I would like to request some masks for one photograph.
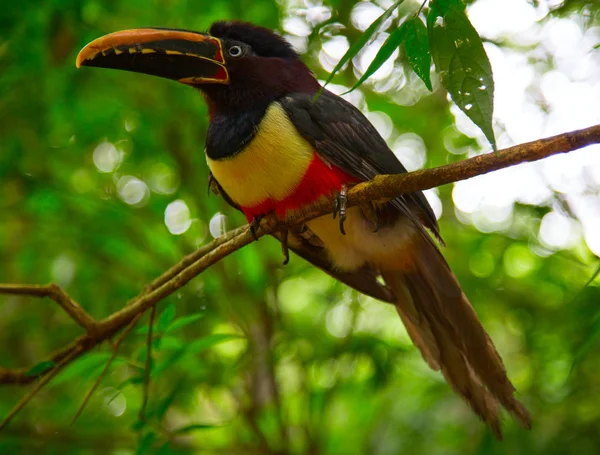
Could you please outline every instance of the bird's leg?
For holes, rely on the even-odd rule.
[[[258,241],[257,233],[260,226],[260,223],[264,215],[257,215],[259,216],[254,216],[252,221],[250,222],[249,226],[250,232],[254,239],[254,240]]]
[[[339,223],[340,231],[343,235],[347,235],[344,228],[344,223],[346,219],[347,201],[347,187],[344,183],[340,190],[335,199],[334,204],[333,218],[335,219],[336,216],[339,212]]]
[[[217,181],[214,177],[212,173],[213,172],[209,172],[208,179],[208,188],[207,192],[208,196],[212,190],[212,193],[218,196],[222,195],[221,194],[220,187]]]
[[[377,212],[373,203],[371,202],[366,203],[358,205],[363,215],[373,226],[373,233],[378,232],[380,225],[379,218]]]
[[[289,261],[288,236],[289,232],[287,228],[282,228],[280,231],[280,239],[282,251],[284,258],[283,266],[284,265],[288,265]]]

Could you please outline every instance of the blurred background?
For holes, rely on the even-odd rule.
[[[526,432],[506,417],[504,442],[499,443],[438,374],[429,370],[409,339],[393,308],[348,290],[294,255],[284,268],[278,243],[266,237],[219,262],[158,307],[147,425],[139,424],[147,315],[126,339],[114,364],[76,424],[68,424],[112,352],[109,345],[101,346],[66,369],[17,416],[0,437],[0,454],[455,454],[600,454],[600,279],[594,280],[600,252],[600,150],[597,146],[427,191],[448,247],[443,251],[504,358],[510,376],[534,418],[534,430]],[[74,59],[81,46],[103,34],[126,28],[153,26],[205,30],[217,19],[242,19],[277,29],[293,43],[319,78],[324,79],[349,46],[393,1],[315,0],[190,1],[182,0],[29,0],[0,10],[0,283],[59,283],[97,319],[116,311],[145,284],[199,246],[246,221],[215,195],[207,196],[207,169],[203,152],[208,117],[202,97],[186,86],[138,74],[86,68],[75,70]],[[600,4],[595,0],[480,0],[469,2],[468,15],[484,40],[496,79],[495,126],[499,148],[600,123]],[[396,53],[363,87],[345,96],[364,111],[409,170],[438,166],[490,150],[481,133],[449,100],[434,74],[431,94]],[[0,296],[0,367],[31,367],[82,332],[52,301]],[[360,77],[387,36],[384,32],[335,78],[331,90],[342,93]],[[0,386],[0,417],[4,417],[28,389],[24,386]],[[419,3],[407,0],[389,22],[390,27],[419,8]]]

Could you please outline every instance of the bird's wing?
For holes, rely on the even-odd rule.
[[[375,128],[357,108],[340,97],[325,89],[315,101],[312,95],[304,93],[292,94],[278,100],[286,113],[301,135],[310,143],[324,160],[338,167],[348,174],[362,181],[370,180],[379,174],[395,174],[407,172]],[[420,227],[424,224],[437,238],[441,240],[435,216],[423,193],[419,191],[401,196],[390,202],[392,206]]]

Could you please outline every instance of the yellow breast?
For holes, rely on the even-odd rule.
[[[254,138],[240,153],[224,159],[214,160],[207,157],[208,166],[216,179],[233,201],[244,207],[254,207],[268,199],[280,201],[291,195],[302,180],[314,155],[313,148],[298,132],[279,103],[274,102],[269,106]]]

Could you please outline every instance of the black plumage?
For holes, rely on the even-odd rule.
[[[294,125],[305,139],[311,143],[323,158],[361,181],[368,181],[380,174],[398,174],[408,172],[391,150],[375,128],[357,108],[342,98],[324,89],[315,101],[315,96],[302,93],[290,94],[279,100]],[[425,196],[420,191],[401,196],[391,201],[390,205],[413,221],[417,227],[421,228],[422,224],[431,230],[437,238],[441,240],[436,218]]]

